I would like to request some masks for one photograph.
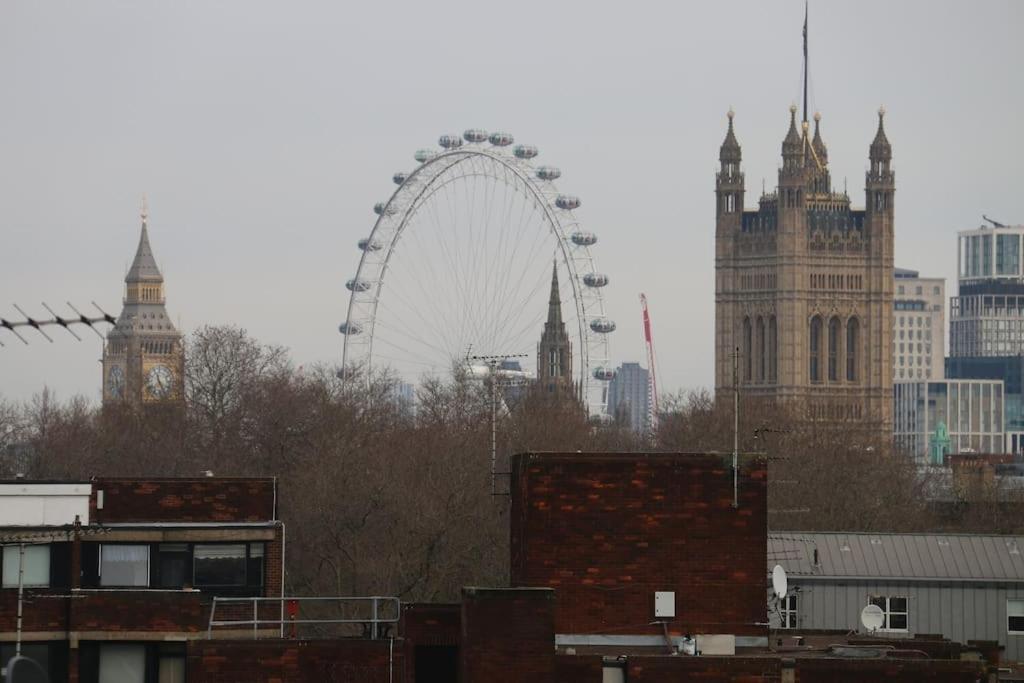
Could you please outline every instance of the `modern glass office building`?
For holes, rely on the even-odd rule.
[[[1004,453],[1004,383],[1000,380],[961,380],[948,379],[931,381],[894,382],[894,417],[896,446],[921,461],[928,460],[931,441],[937,430],[948,431],[950,453]]]
[[[1024,268],[1022,264],[1022,247],[1024,243],[1024,225],[1014,227],[982,228],[960,232],[958,236],[959,292],[950,302],[950,356],[955,357],[1004,356],[1024,354]]]

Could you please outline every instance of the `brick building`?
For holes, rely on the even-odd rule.
[[[988,662],[998,661],[998,643],[966,647],[931,636],[881,642],[840,633],[808,634],[805,644],[768,630],[766,460],[743,456],[734,472],[731,458],[720,454],[526,454],[512,460],[510,586],[464,588],[457,604],[405,604],[385,625],[365,623],[362,635],[309,638],[280,622],[296,603],[281,594],[284,527],[278,519],[274,480],[211,479],[136,481],[108,479],[74,483],[10,482],[0,484],[4,587],[0,593],[0,636],[7,656],[15,640],[19,589],[10,583],[10,566],[21,567],[24,654],[44,660],[54,681],[138,683],[279,683],[359,681],[369,683],[483,682],[588,683],[686,680],[803,683],[864,680],[969,682],[996,680]],[[252,624],[252,603],[223,607],[222,598],[248,599],[246,595],[271,597]],[[686,656],[688,643],[702,652],[700,657]]]
[[[276,511],[276,482],[272,479],[97,479],[87,482],[8,481],[0,483],[0,540],[3,555],[0,596],[0,657],[6,662],[20,644],[21,653],[43,664],[53,681],[140,683],[184,683],[187,642],[207,635],[213,597],[274,597],[282,595],[284,530]],[[240,633],[219,629],[217,638],[236,636]],[[230,615],[238,606],[229,606],[220,613]]]

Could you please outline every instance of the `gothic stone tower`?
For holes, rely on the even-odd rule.
[[[125,278],[126,287],[122,311],[113,329],[108,333],[102,360],[104,404],[127,402],[133,405],[180,403],[183,399],[184,358],[182,336],[174,327],[165,309],[164,281],[153,256],[149,241],[147,227],[148,215],[144,206],[140,239],[134,260]]]
[[[762,194],[757,209],[744,208],[745,180],[740,168],[741,150],[733,130],[733,112],[729,112],[727,134],[720,150],[720,168],[716,178],[716,389],[725,390],[733,387],[733,355],[738,348],[738,378],[743,393],[777,399],[805,412],[808,417],[831,421],[851,421],[873,429],[892,430],[892,344],[894,174],[891,168],[891,148],[884,130],[884,110],[880,110],[877,132],[870,147],[865,209],[851,208],[849,196],[832,190],[826,147],[820,135],[820,114],[814,114],[814,138],[809,137],[809,122],[795,123],[796,106],[791,107],[790,127],[782,145],[782,160],[776,192]]]
[[[548,393],[567,393],[571,395],[573,391],[571,343],[562,318],[560,297],[556,263],[553,269],[548,315],[537,351],[537,370],[538,386]]]

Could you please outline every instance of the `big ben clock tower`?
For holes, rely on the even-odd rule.
[[[125,278],[126,285],[122,311],[113,329],[108,333],[102,359],[104,405],[125,402],[134,405],[183,402],[184,355],[182,335],[176,330],[165,309],[164,281],[152,253],[148,235],[148,211],[144,200],[140,239],[134,260]]]

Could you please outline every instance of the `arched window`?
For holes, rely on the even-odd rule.
[[[855,317],[849,319],[847,323],[846,342],[846,377],[847,381],[854,382],[858,381],[859,370],[857,361],[859,353],[859,320]]]
[[[822,333],[822,319],[818,316],[814,316],[811,320],[810,324],[809,343],[809,370],[811,382],[819,382],[822,380],[820,364],[821,343]]]
[[[833,382],[838,381],[838,360],[840,329],[841,327],[838,317],[832,317],[829,322],[828,329],[828,381]]]
[[[768,326],[768,381],[774,384],[777,380],[777,350],[778,346],[777,337],[777,324],[775,316],[770,316]]]
[[[767,366],[766,359],[766,347],[765,326],[764,319],[758,315],[756,322],[755,338],[756,342],[756,367],[757,381],[764,384],[766,377]]]
[[[751,322],[749,317],[745,317],[743,321],[742,344],[743,382],[750,382],[752,375],[752,335]]]

